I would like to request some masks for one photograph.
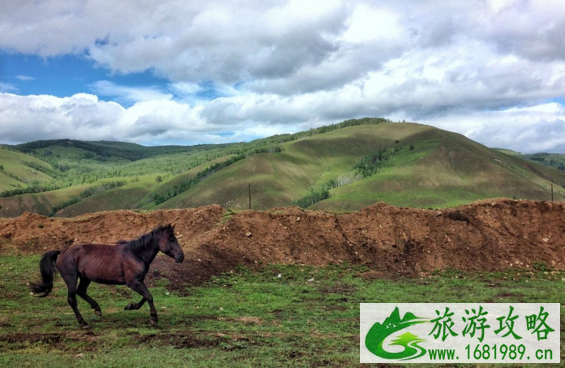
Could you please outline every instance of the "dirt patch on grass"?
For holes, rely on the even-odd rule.
[[[240,322],[248,324],[257,324],[259,325],[264,323],[263,319],[259,317],[249,316],[242,316],[244,317],[224,318],[218,318],[218,320],[222,320],[222,321],[226,320],[236,322]]]
[[[143,335],[136,338],[136,341],[142,344],[146,344],[160,346],[173,346],[176,348],[189,348],[212,347],[218,346],[220,339],[203,335],[199,337],[192,334],[156,334],[152,335]]]
[[[211,334],[201,333],[197,334],[173,333],[168,333],[164,334],[158,334],[144,335],[140,336],[135,339],[138,343],[145,344],[152,346],[171,346],[177,349],[190,348],[198,348],[219,347],[225,350],[235,350],[247,347],[250,343],[254,343],[248,337],[241,335],[230,335],[219,333]]]
[[[229,335],[220,333],[158,333],[154,334],[132,336],[131,343],[137,345],[142,344],[152,346],[170,346],[178,349],[185,348],[200,348],[219,347],[225,350],[234,350],[243,348],[253,343],[248,337],[241,335],[233,334]],[[31,344],[45,344],[51,349],[55,349],[65,351],[76,350],[76,352],[95,352],[101,347],[97,342],[97,336],[93,333],[83,333],[67,332],[65,333],[17,333],[0,335],[0,353],[4,350],[17,350],[23,347],[27,347]],[[80,350],[76,346],[77,341],[81,343]],[[3,345],[7,345],[8,349],[3,349]]]
[[[16,343],[32,343],[43,342],[52,345],[59,344],[65,337],[64,335],[56,333],[35,334],[19,333],[15,333],[13,334],[0,335],[0,342],[5,342],[13,344]]]
[[[0,334],[0,351],[17,350],[28,347],[31,344],[44,344],[51,349],[66,351],[74,348],[69,347],[72,346],[77,342],[82,342],[81,351],[91,351],[96,350],[96,337],[91,335],[69,332],[71,333],[22,333]]]
[[[198,285],[217,274],[235,269],[239,265],[254,267],[272,263],[285,264],[305,264],[318,266],[346,263],[367,265],[372,270],[362,276],[366,278],[387,278],[425,273],[438,269],[452,268],[469,271],[481,270],[492,271],[514,267],[531,268],[543,265],[549,268],[565,269],[565,204],[531,201],[491,200],[439,211],[397,207],[380,203],[354,213],[338,215],[321,211],[305,211],[295,207],[276,208],[270,211],[246,211],[228,214],[224,209],[216,205],[190,209],[143,212],[127,211],[104,212],[72,218],[51,218],[29,213],[13,219],[0,219],[0,252],[23,254],[38,254],[51,249],[61,249],[77,241],[88,242],[113,243],[121,239],[134,239],[161,224],[174,223],[179,240],[185,252],[185,263],[177,264],[167,257],[161,256],[155,260],[148,277],[155,279],[163,277],[169,279],[173,288],[185,289],[186,285]]]
[[[399,277],[399,274],[395,273],[389,273],[385,271],[372,270],[366,272],[360,273],[357,275],[365,280],[389,279],[395,279]]]

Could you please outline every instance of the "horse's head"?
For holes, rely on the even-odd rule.
[[[178,242],[174,232],[175,225],[169,224],[169,225],[162,227],[162,233],[161,238],[159,242],[159,250],[172,258],[174,258],[176,263],[181,263],[184,259],[184,253]]]

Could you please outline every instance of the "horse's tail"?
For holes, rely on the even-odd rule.
[[[61,252],[60,250],[55,250],[47,252],[43,255],[39,265],[42,280],[38,283],[30,283],[30,289],[33,293],[40,297],[45,297],[52,291],[54,274],[58,271],[57,270],[55,263],[58,256]]]

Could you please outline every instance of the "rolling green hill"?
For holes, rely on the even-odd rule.
[[[251,184],[252,207],[258,209],[264,209],[296,203],[300,199],[318,193],[327,189],[329,198],[313,203],[307,207],[328,210],[356,210],[381,201],[399,206],[434,207],[444,207],[467,203],[480,199],[501,197],[551,200],[551,181],[555,181],[554,198],[564,200],[565,173],[490,149],[459,135],[427,126],[415,124],[384,123],[377,125],[368,125],[344,128],[310,138],[286,143],[280,153],[258,155],[237,163],[184,193],[158,206],[160,208],[182,208],[217,203],[230,208],[245,209],[248,205],[248,184]],[[355,171],[356,164],[379,150],[389,151],[389,157],[381,162],[377,172],[365,177]]]
[[[48,160],[54,156],[59,159],[64,155],[76,158],[80,157],[87,158],[103,162],[110,160],[116,160],[135,161],[160,155],[164,155],[178,153],[187,153],[205,150],[210,150],[229,146],[231,144],[209,145],[183,146],[167,146],[147,147],[132,143],[123,142],[101,141],[90,141],[92,142],[64,139],[58,140],[45,140],[26,143],[15,146],[15,148],[24,153],[31,153],[42,156]]]
[[[521,157],[530,160],[538,162],[542,164],[556,168],[560,170],[565,171],[565,154],[547,153],[537,153],[533,154],[529,154],[521,155]]]
[[[51,180],[57,176],[56,170],[49,164],[32,156],[16,151],[9,149],[10,147],[0,146],[0,192],[10,190],[26,187],[32,184]]]
[[[555,168],[565,172],[565,154],[553,153],[548,153],[544,152],[529,154],[522,154],[522,153],[506,149],[497,148],[496,150],[510,155],[519,157],[528,160],[537,162],[541,164]]]
[[[453,206],[481,199],[501,197],[524,199],[551,200],[551,181],[555,182],[554,189],[555,199],[564,200],[565,173],[487,148],[460,135],[431,128],[407,137],[406,142],[412,149],[400,150],[389,158],[388,163],[378,174],[367,177],[350,185],[335,189],[328,200],[318,203],[314,208],[351,210],[362,208],[378,200],[399,206],[436,207]]]
[[[202,182],[201,184],[158,206],[158,208],[177,208],[198,206],[213,203],[217,203],[229,208],[240,209],[248,208],[248,190],[251,183],[252,208],[263,209],[288,205],[331,180],[335,180],[351,171],[356,163],[366,155],[381,148],[395,146],[397,140],[404,139],[410,132],[423,130],[429,128],[422,125],[410,124],[392,124],[383,123],[376,125],[364,125],[344,128],[306,138],[284,143],[281,152],[268,154],[259,154],[235,164]]]
[[[431,207],[436,208],[456,205],[482,199],[499,197],[550,200],[552,181],[555,200],[565,201],[565,172],[520,157],[483,146],[460,135],[428,126],[410,123],[392,123],[384,119],[365,118],[294,134],[275,136],[247,143],[186,147],[148,147],[116,142],[40,141],[0,150],[0,164],[10,173],[28,170],[37,180],[27,186],[9,176],[5,179],[0,175],[0,216],[15,216],[27,210],[47,215],[68,216],[103,210],[172,208],[193,207],[215,203],[234,210],[248,208],[250,188],[253,209],[264,209],[292,205],[338,211],[356,210],[380,201],[400,206]],[[6,192],[17,186],[24,192]]]

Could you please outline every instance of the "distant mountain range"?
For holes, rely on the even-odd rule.
[[[293,134],[279,135],[251,142],[216,145],[148,147],[122,142],[89,142],[64,139],[32,142],[14,146],[0,146],[0,217],[14,217],[26,211],[55,216],[73,216],[91,212],[122,209],[146,209],[195,207],[215,203],[234,210],[251,208],[262,210],[291,205],[333,211],[353,211],[381,201],[399,206],[431,208],[448,207],[488,198],[503,197],[521,199],[551,200],[552,185],[554,200],[565,201],[565,156],[553,154],[522,155],[515,152],[488,148],[461,135],[424,125],[409,123],[393,123],[385,119],[364,118]]]

